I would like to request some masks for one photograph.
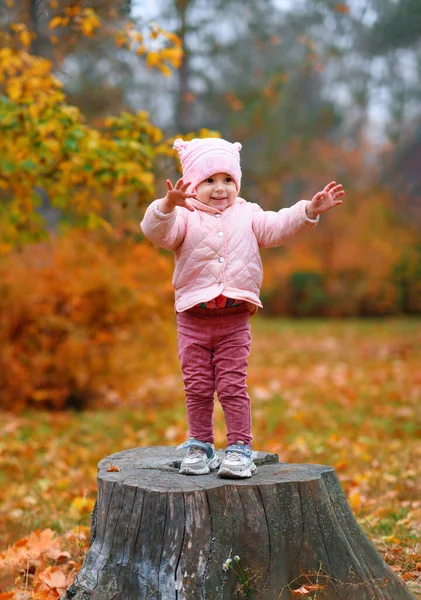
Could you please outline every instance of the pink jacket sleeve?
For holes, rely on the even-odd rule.
[[[186,231],[186,219],[183,213],[185,209],[177,207],[171,212],[166,214],[162,213],[158,208],[160,199],[152,202],[147,209],[140,226],[146,238],[159,246],[168,250],[175,250],[181,244],[184,239]]]
[[[283,208],[277,212],[271,211],[264,211],[258,204],[253,204],[252,221],[252,227],[260,247],[268,248],[282,245],[299,233],[304,230],[312,229],[319,222],[319,216],[315,219],[308,219],[305,208],[308,200],[301,200],[289,208]]]

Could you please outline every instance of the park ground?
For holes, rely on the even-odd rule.
[[[421,599],[421,318],[368,320],[293,320],[256,317],[252,321],[253,342],[248,381],[253,413],[254,449],[278,453],[281,462],[328,464],[334,466],[352,509],[361,526],[388,564],[402,577],[416,597]],[[178,444],[187,437],[181,377],[177,367],[172,368],[157,381],[152,374],[130,403],[81,412],[27,412],[17,415],[2,413],[0,424],[0,541],[0,599],[56,598],[80,566],[89,544],[89,517],[96,498],[96,465],[100,459],[115,452],[137,446]],[[216,446],[222,448],[225,442],[222,412],[217,404],[216,417]]]

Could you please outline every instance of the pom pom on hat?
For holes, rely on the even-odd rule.
[[[182,140],[181,138],[178,138],[174,141],[173,148],[177,150],[180,156],[182,156],[182,155],[187,147],[187,146],[189,142],[187,141]]]
[[[240,163],[240,151],[242,146],[239,142],[231,143],[225,140],[218,138],[206,138],[202,139],[196,138],[190,141],[186,141],[178,137],[174,142],[173,148],[177,150],[179,154],[182,167],[184,180],[190,182],[190,190],[194,192],[198,184],[217,173],[226,173],[230,175],[236,183],[237,193],[240,188],[242,175]]]

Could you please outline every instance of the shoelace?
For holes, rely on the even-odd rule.
[[[195,449],[190,448],[188,451],[187,456],[190,458],[201,458],[205,453],[205,451],[199,448]]]
[[[241,461],[243,455],[241,453],[235,452],[228,452],[226,456],[227,459],[231,461]]]

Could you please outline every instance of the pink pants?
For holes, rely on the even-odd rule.
[[[214,442],[213,421],[214,395],[215,390],[223,409],[227,428],[228,444],[236,444],[239,440],[248,445],[252,442],[250,401],[246,383],[248,359],[251,341],[249,318],[249,313],[245,312],[224,316],[199,317],[186,313],[177,313],[178,339],[178,348],[184,384],[189,428],[189,436],[204,442]]]

